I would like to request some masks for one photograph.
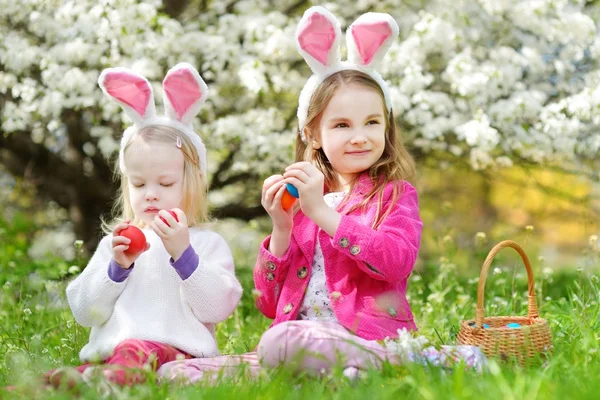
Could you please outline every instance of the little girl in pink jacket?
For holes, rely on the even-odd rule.
[[[377,367],[385,360],[395,363],[410,361],[443,363],[448,359],[464,359],[468,365],[476,367],[483,361],[480,351],[469,346],[452,349],[452,353],[433,349],[403,357],[382,342],[385,338],[395,339],[400,332],[417,330],[406,294],[408,280],[418,255],[422,229],[416,189],[406,181],[414,174],[414,162],[403,145],[394,121],[389,87],[375,69],[398,34],[398,26],[389,14],[367,13],[358,18],[347,30],[348,61],[341,62],[339,44],[342,34],[337,19],[322,7],[312,7],[303,15],[296,32],[298,49],[314,73],[300,93],[296,147],[296,162],[288,167],[282,175],[273,175],[264,181],[261,201],[273,223],[272,233],[261,244],[254,274],[257,296],[256,305],[264,315],[275,320],[269,330],[263,334],[255,354],[208,360],[184,360],[163,369],[168,377],[184,376],[191,381],[198,380],[205,372],[244,362],[255,372],[261,367],[285,366],[296,370],[318,373],[329,370],[335,363],[342,363],[346,375],[355,376],[360,368]],[[298,190],[299,198],[294,207],[283,209],[282,199],[291,184]]]
[[[433,348],[404,358],[380,341],[397,338],[402,330],[417,330],[406,294],[407,284],[419,251],[422,229],[416,189],[407,180],[415,173],[413,160],[403,145],[394,121],[389,87],[375,69],[398,34],[398,26],[389,14],[367,13],[358,18],[347,30],[348,62],[340,61],[339,44],[341,33],[338,21],[323,7],[313,7],[305,13],[297,29],[298,49],[314,73],[300,93],[295,163],[289,166],[282,175],[274,175],[264,181],[261,202],[272,219],[273,231],[262,243],[254,271],[254,281],[259,294],[256,303],[261,312],[274,320],[272,326],[262,337],[256,353],[263,366],[272,367],[283,365],[296,370],[318,373],[340,362],[346,375],[353,376],[362,368],[380,366],[383,360],[398,363],[408,360],[443,364],[448,358],[465,360],[468,365],[478,368],[483,360],[478,349],[467,346],[437,351]],[[280,203],[290,184],[300,193],[296,206],[286,211]]]

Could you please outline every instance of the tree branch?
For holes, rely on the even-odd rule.
[[[250,206],[250,207],[239,204],[227,204],[227,205],[211,210],[211,215],[218,219],[231,218],[239,219],[244,221],[248,221],[252,220],[257,217],[261,216],[266,215],[266,211],[261,205],[257,206]]]

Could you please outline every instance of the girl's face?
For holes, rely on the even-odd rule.
[[[126,173],[131,204],[136,220],[142,221],[148,226],[158,212],[163,209],[181,208],[183,195],[184,157],[180,149],[173,144],[146,141],[140,137],[136,137],[127,150],[125,159]]]
[[[371,89],[355,84],[341,86],[337,89],[323,112],[319,124],[319,134],[316,138],[316,148],[322,148],[333,168],[338,175],[341,185],[346,186],[357,174],[366,170],[379,160],[384,151],[386,126],[383,102],[379,94]]]

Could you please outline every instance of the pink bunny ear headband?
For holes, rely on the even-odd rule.
[[[346,32],[346,39],[348,51],[348,61],[342,62],[340,52],[341,31],[339,22],[326,8],[315,6],[308,9],[304,14],[298,25],[296,32],[296,38],[297,48],[313,72],[300,94],[297,115],[302,139],[306,144],[307,140],[303,131],[306,121],[310,99],[318,86],[329,76],[341,70],[358,70],[367,74],[377,82],[382,89],[388,111],[392,110],[389,89],[387,84],[375,69],[379,64],[391,46],[393,40],[398,36],[399,30],[397,23],[389,14],[381,13],[365,13],[352,23]]]
[[[99,86],[108,97],[120,104],[126,114],[133,121],[133,125],[127,128],[123,134],[120,145],[119,156],[119,166],[121,171],[125,172],[124,157],[124,150],[128,142],[141,128],[152,125],[166,126],[178,129],[190,139],[198,153],[202,174],[206,179],[206,148],[199,136],[194,132],[192,121],[199,111],[208,94],[207,86],[194,67],[187,63],[180,63],[169,70],[163,81],[163,94],[165,109],[165,116],[157,115],[151,86],[145,78],[126,68],[110,68],[103,71],[98,80]]]

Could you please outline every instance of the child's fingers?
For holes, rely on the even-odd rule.
[[[283,176],[278,174],[277,175],[273,175],[265,179],[263,183],[262,193],[265,194],[267,190],[271,188],[273,185],[282,180],[283,180]]]
[[[263,199],[266,206],[270,205],[275,201],[275,197],[278,192],[284,185],[283,176],[282,179],[274,184],[266,191],[264,196]]]
[[[292,164],[286,168],[285,169],[286,172],[290,170],[297,169],[304,169],[313,165],[309,162],[305,161],[301,161]]]
[[[118,236],[119,232],[125,229],[129,226],[129,225],[128,221],[127,223],[123,222],[118,224],[114,227],[112,232],[113,234],[113,236]]]
[[[112,246],[113,248],[117,246],[118,245],[124,244],[125,245],[129,245],[131,242],[132,241],[128,238],[124,236],[113,236],[112,241]]]
[[[130,248],[129,247],[128,245],[121,244],[114,247],[113,246],[113,251],[117,253],[123,253]]]
[[[178,222],[169,212],[165,210],[160,210],[155,218],[156,219],[157,217],[159,221],[163,223],[166,221],[165,225],[169,228],[175,227]]]
[[[158,226],[157,222],[156,221],[157,218],[156,218],[151,222],[150,226],[153,231],[161,238],[164,239],[166,235]],[[159,223],[164,224],[163,222],[159,220]]]
[[[179,208],[175,208],[170,211],[173,211],[177,216],[178,221],[179,219],[179,223],[181,223],[187,226],[187,217],[184,212],[180,209]]]
[[[282,183],[282,184],[277,191],[274,196],[273,203],[273,205],[277,205],[279,209],[280,207],[281,209],[281,202],[283,195],[287,189],[285,185],[285,184]]]
[[[167,234],[174,229],[169,226],[169,223],[165,223],[161,218],[162,215],[160,213],[156,215],[153,221],[155,225],[162,233],[166,235]],[[177,223],[171,215],[168,215],[168,217],[172,218],[174,223]],[[167,213],[168,214],[169,213],[165,211],[165,213]]]
[[[286,171],[284,174],[284,178],[288,178],[293,177],[303,182],[304,183],[308,183],[310,179],[310,177],[306,172],[306,171],[299,169],[291,169],[293,170]]]
[[[291,176],[288,178],[286,178],[286,183],[289,183],[293,185],[297,188],[299,193],[302,193],[305,189],[307,186],[307,184],[295,177]]]

